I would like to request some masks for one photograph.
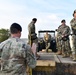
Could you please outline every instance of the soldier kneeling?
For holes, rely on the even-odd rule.
[[[45,35],[44,34],[44,38],[45,44],[46,52],[48,52],[48,48],[49,50],[51,43],[50,45],[51,40],[51,36],[50,33],[49,35],[47,31]]]

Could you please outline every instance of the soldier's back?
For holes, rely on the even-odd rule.
[[[24,45],[26,45],[23,41],[18,38],[11,38],[9,39],[5,42],[4,43],[3,49],[1,57],[2,61],[3,59],[3,64],[2,62],[1,67],[3,74],[5,74],[8,75],[6,74],[10,75],[14,74],[15,75],[15,71],[16,73],[16,74],[20,75],[21,72],[21,74],[25,72],[24,69],[25,71],[25,61],[24,63],[25,59],[24,58],[26,57],[25,53],[26,55],[25,51],[26,52],[24,47],[27,47]],[[24,66],[23,67],[23,65],[24,65]],[[4,72],[5,72],[6,73],[4,73]]]

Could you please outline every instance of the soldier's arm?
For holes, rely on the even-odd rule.
[[[71,31],[69,26],[68,28],[68,32],[67,35],[70,35]]]
[[[32,49],[28,44],[26,48],[27,49],[26,56],[27,65],[31,68],[35,68],[36,64],[36,58],[35,54],[32,50]]]
[[[31,34],[31,26],[29,24],[28,29],[29,34]]]
[[[60,27],[62,26],[59,26],[57,31],[58,33],[58,38],[62,39],[60,38],[62,38],[62,34],[61,29]]]
[[[72,19],[70,22],[71,27],[75,26],[74,25],[74,23]]]
[[[31,29],[33,25],[29,25],[28,27],[28,31],[30,36],[34,36],[35,34],[30,33],[33,31]]]
[[[0,58],[1,56],[2,50],[5,44],[5,40],[4,42],[0,43]]]
[[[73,18],[70,22],[70,23],[72,29],[76,27],[76,20],[75,22]]]
[[[73,21],[72,19],[70,23],[72,33],[74,33],[74,29],[76,29],[75,25],[76,27],[76,25]]]
[[[59,26],[57,31],[59,35],[62,35],[61,28],[61,26]]]
[[[64,37],[65,36],[69,36],[71,31],[70,32],[70,28],[68,26],[65,31]]]

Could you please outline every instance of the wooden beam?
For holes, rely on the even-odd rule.
[[[36,66],[53,66],[51,67],[55,66],[56,66],[56,65],[55,61],[49,60],[37,60],[37,62]]]

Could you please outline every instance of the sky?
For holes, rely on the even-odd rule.
[[[35,24],[36,26],[36,32],[37,34],[39,30],[53,30],[57,29],[60,24],[61,24],[61,20],[64,19],[66,20],[66,24],[70,26],[70,21],[73,17],[72,15],[74,10],[76,9],[76,0],[0,0],[0,29],[2,28],[9,29],[11,24],[15,22],[16,23],[20,24],[22,27],[22,34],[21,38],[27,38],[28,36],[28,24],[31,22],[32,18],[37,18],[37,23]]]

